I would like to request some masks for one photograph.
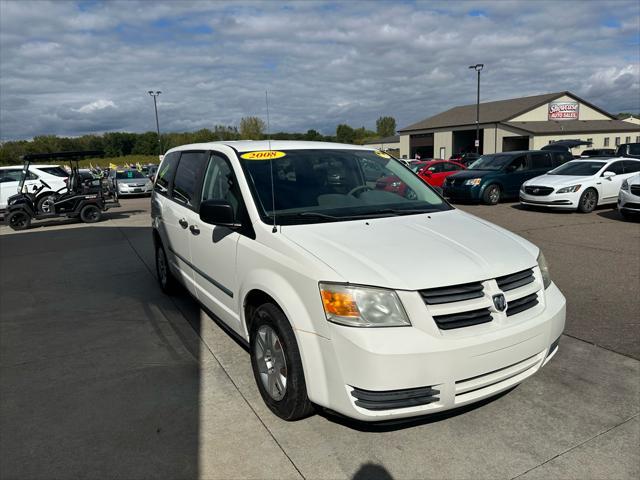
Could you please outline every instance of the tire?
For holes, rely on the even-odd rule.
[[[482,200],[484,204],[491,205],[495,205],[499,203],[501,196],[501,191],[499,186],[495,184],[489,184],[485,189],[482,195]]]
[[[255,380],[263,400],[270,410],[279,417],[288,421],[295,421],[306,417],[314,413],[314,407],[308,398],[302,364],[296,339],[288,320],[282,311],[275,305],[271,303],[265,303],[253,311],[250,336],[250,344],[251,362]]]
[[[178,282],[171,272],[165,251],[162,245],[158,244],[156,247],[156,271],[158,282],[163,293],[170,295],[176,292],[178,286]]]
[[[52,213],[52,210],[55,199],[55,195],[42,195],[37,201],[36,206],[37,212],[44,213]]]
[[[8,214],[5,219],[6,224],[11,228],[16,231],[24,230],[29,228],[31,222],[31,218],[29,214],[22,210],[16,210]]]
[[[597,205],[598,199],[598,195],[596,190],[592,188],[589,188],[584,191],[580,197],[578,207],[578,212],[583,213],[589,213],[593,211]]]
[[[82,222],[87,223],[94,223],[99,222],[102,216],[102,212],[98,206],[94,204],[89,204],[81,208],[80,214],[80,218]]]

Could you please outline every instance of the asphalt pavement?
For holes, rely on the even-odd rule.
[[[519,478],[637,478],[640,474],[640,322],[640,224],[623,222],[612,209],[600,209],[589,215],[522,211],[514,204],[460,207],[526,237],[542,248],[550,264],[552,276],[568,299],[567,328],[556,357],[535,376],[501,396],[460,411],[384,426],[355,423],[324,412],[292,424],[273,416],[264,405],[253,380],[248,353],[205,314],[187,293],[165,297],[156,286],[147,199],[126,199],[98,225],[51,221],[18,234],[0,226],[0,478],[176,478],[265,479],[298,478],[317,479]]]

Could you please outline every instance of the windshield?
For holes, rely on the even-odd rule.
[[[640,155],[640,143],[633,143],[629,145],[629,154],[636,155]]]
[[[605,162],[579,160],[566,163],[559,167],[547,173],[550,175],[561,175],[584,176],[588,176],[595,175],[605,164]]]
[[[38,169],[44,172],[55,176],[62,177],[68,177],[69,175],[64,169],[59,166],[54,166],[50,167],[38,167]]]
[[[506,166],[513,159],[513,155],[486,155],[480,157],[469,166],[468,169],[473,170],[500,170]]]
[[[120,171],[116,172],[116,179],[123,179],[142,178],[146,178],[141,172],[133,170],[129,170],[127,171]]]
[[[274,203],[277,224],[296,224],[345,220],[431,212],[451,209],[449,205],[419,178],[397,160],[384,153],[370,151],[317,149],[319,150],[293,150],[278,152],[279,158],[268,160],[245,158],[262,152],[240,154],[240,160],[253,190],[255,200],[264,220],[270,223],[273,219]],[[272,198],[271,167],[273,167],[273,186],[274,194]]]

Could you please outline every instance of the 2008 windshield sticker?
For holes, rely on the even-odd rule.
[[[268,150],[270,151],[258,151],[248,152],[241,155],[241,158],[247,160],[267,160],[281,158],[287,155],[286,153],[281,151],[274,151]]]
[[[390,159],[391,157],[391,156],[384,152],[377,150],[376,149],[375,154],[381,157],[386,159]]]

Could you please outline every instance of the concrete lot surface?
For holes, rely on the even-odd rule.
[[[383,427],[354,423],[323,412],[294,424],[281,421],[265,408],[253,380],[248,353],[211,320],[186,293],[166,298],[156,285],[148,213],[149,199],[127,199],[102,222],[92,227],[71,221],[51,222],[18,234],[0,226],[0,478],[167,478],[271,479],[290,478],[324,479],[513,478],[638,478],[640,474],[640,322],[640,224],[622,222],[615,211],[605,209],[586,215],[522,211],[513,204],[460,207],[509,229],[540,245],[550,263],[553,277],[568,299],[567,328],[557,355],[542,371],[504,395],[462,411]]]

